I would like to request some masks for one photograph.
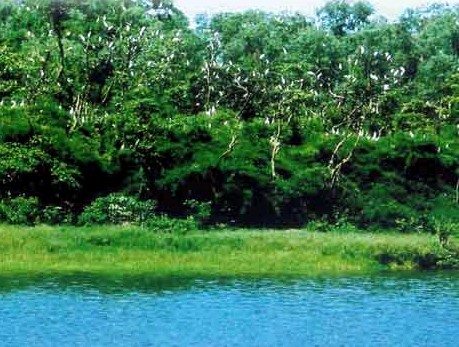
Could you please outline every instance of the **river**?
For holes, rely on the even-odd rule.
[[[393,275],[359,276],[340,278],[237,280],[159,280],[151,278],[124,278],[100,279],[80,275],[46,279],[18,277],[0,277],[0,346],[7,346],[404,346],[459,346],[459,274],[455,272],[431,273],[427,272]]]

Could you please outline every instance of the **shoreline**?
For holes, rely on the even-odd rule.
[[[328,276],[373,273],[382,271],[431,270],[454,268],[458,259],[439,244],[437,235],[415,234],[337,232],[321,233],[304,230],[277,231],[273,230],[253,230],[195,231],[185,234],[163,234],[131,226],[86,227],[88,228],[39,226],[31,228],[0,225],[0,276],[56,276],[76,274],[85,274],[91,276],[149,276],[159,278],[229,278],[246,277],[250,278],[273,277],[291,278],[309,276]]]

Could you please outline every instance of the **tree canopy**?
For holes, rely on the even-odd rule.
[[[171,2],[132,0],[8,0],[0,3],[0,220],[13,221],[14,210],[27,215],[26,221],[75,222],[84,209],[98,198],[116,193],[156,202],[156,212],[182,217],[200,206],[208,206],[208,223],[296,227],[314,219],[347,220],[358,225],[427,229],[431,218],[459,218],[459,120],[458,116],[459,56],[459,8],[452,6],[433,6],[408,11],[394,24],[375,17],[374,9],[366,2],[331,1],[318,11],[316,21],[297,14],[274,14],[255,11],[199,18],[197,28],[192,30],[186,18]]]

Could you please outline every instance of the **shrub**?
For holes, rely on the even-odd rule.
[[[127,196],[119,193],[115,193],[107,196],[98,198],[85,208],[78,220],[79,224],[87,225],[94,224],[120,224],[125,223],[142,224],[154,214],[155,203],[152,201],[142,201],[132,196]]]
[[[166,233],[177,233],[184,234],[191,231],[196,230],[200,227],[197,222],[194,218],[189,217],[185,219],[171,218],[165,215],[159,216],[154,216],[146,221],[146,227],[150,230],[155,232]]]
[[[40,212],[38,199],[35,197],[27,197],[22,196],[0,202],[0,219],[8,223],[22,225],[33,225],[40,221]]]
[[[192,214],[190,218],[188,219],[193,219],[197,221],[201,226],[205,225],[207,221],[208,222],[211,215],[212,209],[211,202],[202,202],[193,199],[185,201],[185,205],[190,209]]]
[[[59,206],[47,206],[42,210],[41,217],[41,221],[46,224],[54,225],[64,223],[71,223],[74,221],[74,217],[70,212]]]
[[[403,221],[410,221],[415,220],[416,212],[406,206],[401,204],[394,200],[375,200],[369,201],[364,207],[362,211],[362,221],[368,225],[378,225],[387,228],[394,228],[398,227],[400,231],[410,231],[405,229],[405,224]],[[400,228],[401,224],[404,226],[403,228]]]

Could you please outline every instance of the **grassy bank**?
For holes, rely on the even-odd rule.
[[[168,234],[159,234],[132,227],[101,227],[93,228],[47,227],[23,228],[0,225],[0,275],[29,274],[54,274],[83,273],[99,275],[151,275],[160,277],[177,276],[184,277],[231,276],[294,276],[328,274],[346,274],[368,272],[387,269],[437,268],[452,256],[439,245],[437,237],[432,235],[371,234],[355,233],[316,233],[304,230],[296,231],[250,231],[246,230],[195,232],[184,235]]]

